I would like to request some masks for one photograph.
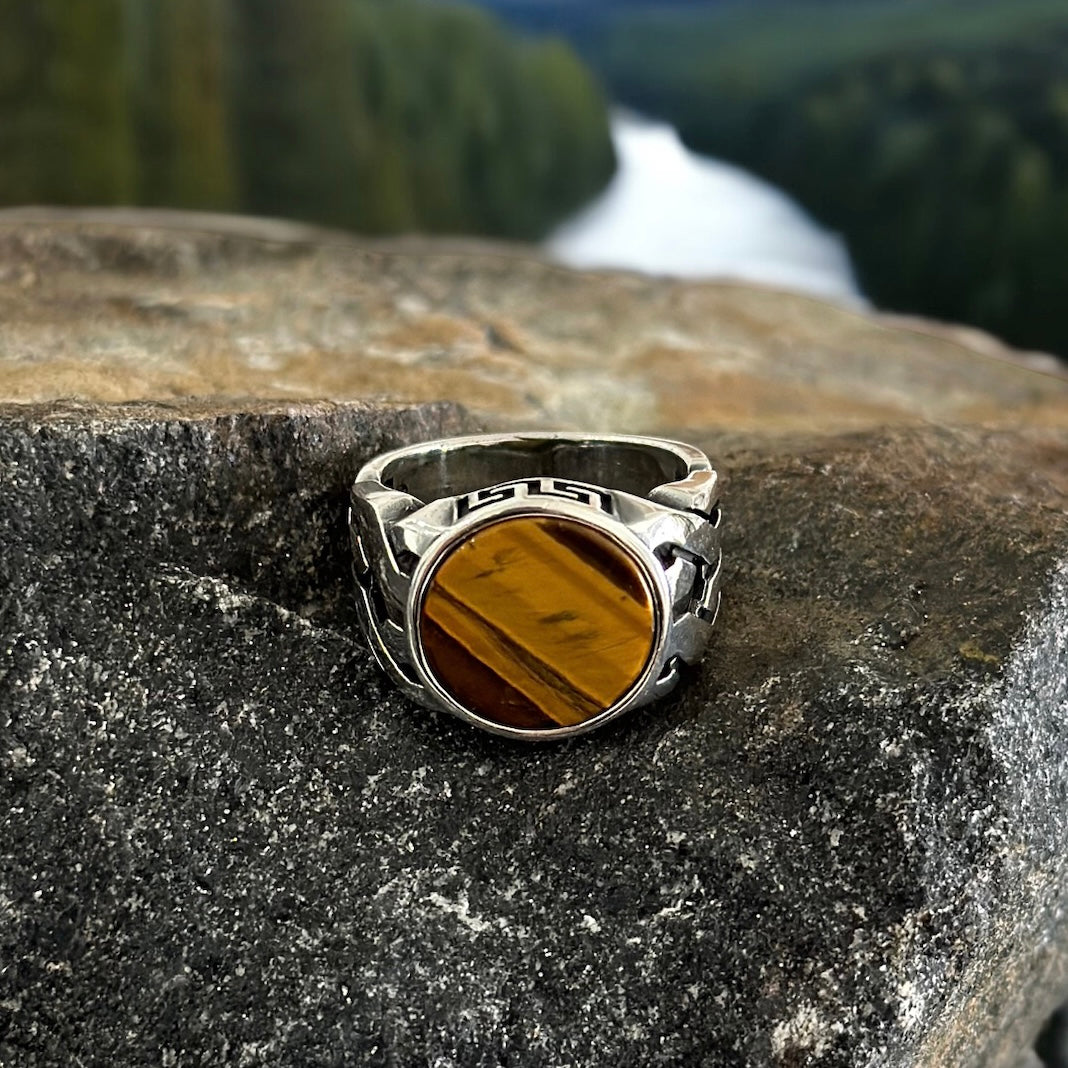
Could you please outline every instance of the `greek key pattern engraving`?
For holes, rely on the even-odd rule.
[[[521,479],[478,490],[459,498],[457,502],[457,519],[461,518],[481,508],[511,500],[527,498],[549,498],[570,500],[595,508],[608,514],[613,514],[612,499],[609,492],[588,484],[561,479],[544,477]]]

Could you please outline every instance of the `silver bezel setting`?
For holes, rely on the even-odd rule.
[[[440,709],[494,734],[524,740],[550,740],[582,734],[669,693],[678,681],[681,664],[698,662],[719,607],[721,563],[717,476],[703,453],[683,443],[624,435],[582,435],[567,432],[470,436],[413,446],[381,455],[363,467],[351,491],[350,523],[361,625],[377,661],[407,695],[427,707]],[[444,559],[471,534],[491,524],[522,516],[566,518],[593,527],[620,547],[637,564],[652,593],[655,632],[652,652],[639,679],[610,707],[579,724],[549,728],[519,728],[489,720],[458,702],[432,673],[419,638],[420,611],[429,582]],[[628,488],[615,488],[573,477],[587,467]],[[484,473],[511,471],[509,479],[482,484]],[[427,502],[414,495],[406,481],[413,481]],[[548,474],[532,470],[539,464],[553,468]],[[630,492],[635,481],[645,487],[642,492]]]
[[[671,592],[665,571],[646,544],[621,523],[583,506],[559,502],[549,508],[535,500],[520,506],[505,504],[488,507],[465,517],[440,536],[427,550],[414,573],[405,616],[411,661],[421,680],[442,708],[490,732],[509,737],[528,738],[534,735],[547,740],[580,734],[607,723],[642,701],[660,676],[667,658],[669,630],[665,623],[671,617]],[[653,640],[648,658],[640,676],[619,699],[603,711],[579,724],[549,728],[519,728],[487,719],[459,702],[437,679],[427,661],[420,634],[420,621],[425,595],[438,568],[454,549],[477,531],[501,522],[526,517],[547,517],[571,520],[599,531],[620,547],[639,568],[648,588],[653,610]]]

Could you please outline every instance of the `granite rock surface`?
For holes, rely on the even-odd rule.
[[[344,529],[345,485],[363,457],[402,438],[440,435],[467,425],[455,409],[318,407],[259,412],[6,408],[0,421],[2,576],[0,843],[0,1056],[12,1064],[656,1064],[997,1065],[1026,1045],[1068,975],[1066,924],[1068,571],[1064,568],[1066,441],[1001,432],[906,430],[723,453],[731,477],[727,607],[709,658],[676,698],[593,736],[555,747],[516,747],[410,705],[374,670],[353,625]]]
[[[553,390],[524,401],[531,380],[505,381],[510,407],[465,389],[472,411],[407,391],[429,363],[389,350],[400,375],[396,397],[356,403],[295,403],[283,375],[282,398],[177,400],[149,360],[152,403],[107,403],[129,353],[100,293],[110,285],[150,292],[168,261],[173,285],[244,280],[253,305],[268,266],[342,255],[351,285],[362,259],[386,265],[379,282],[417,322],[472,301],[471,281],[515,272],[544,336],[582,351],[582,330],[533,260],[466,254],[320,248],[310,236],[299,253],[242,237],[144,231],[100,245],[65,227],[37,224],[7,233],[6,278],[0,371],[10,388],[0,422],[0,1065],[647,1065],[1004,1068],[1016,1064],[1068,987],[1068,433],[1062,381],[932,334],[925,356],[934,382],[967,357],[1012,386],[999,410],[989,380],[961,385],[977,403],[929,394],[958,425],[920,423],[909,408],[815,423],[756,406],[751,423],[697,405],[686,427],[666,409],[600,408],[597,426],[637,430],[676,428],[713,455],[726,475],[725,607],[707,658],[670,700],[566,745],[517,746],[409,704],[374,668],[354,625],[345,524],[346,486],[364,458],[395,444],[564,412],[597,377],[557,370]],[[677,328],[667,309],[720,300],[743,321],[771,295],[607,276],[573,276],[595,317],[612,318],[594,291],[647,293],[648,335]],[[130,309],[126,340],[180,366],[182,329],[150,328]],[[233,382],[232,393],[265,394],[277,330]],[[412,311],[403,293],[446,263],[454,281]],[[62,368],[72,337],[93,348],[80,389]],[[776,345],[799,354],[830,350],[798,339],[787,299]],[[891,324],[856,317],[860,353],[878,333],[910,352]],[[215,324],[218,352],[240,349],[241,329]],[[353,331],[378,319],[349,309]],[[66,241],[75,260],[51,268]]]

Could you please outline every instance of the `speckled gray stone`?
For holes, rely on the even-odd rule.
[[[675,697],[599,733],[557,746],[521,747],[413,707],[374,669],[354,627],[344,532],[344,486],[366,455],[392,444],[465,429],[459,410],[320,406],[272,409],[0,409],[0,1063],[18,1065],[710,1066],[1011,1066],[1068,985],[1068,525],[1066,432],[908,429],[804,442],[704,440],[728,474],[726,604],[707,660]]]

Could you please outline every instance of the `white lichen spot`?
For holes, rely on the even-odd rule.
[[[476,933],[481,933],[491,928],[492,924],[476,916],[471,915],[469,911],[469,903],[465,892],[461,893],[457,902],[450,901],[437,892],[433,892],[428,897],[429,901],[443,911],[453,915],[466,927]]]
[[[772,1031],[771,1039],[772,1051],[775,1057],[783,1061],[793,1051],[804,1050],[815,1056],[821,1056],[829,1047],[834,1035],[834,1026],[810,1004],[802,1004],[790,1019],[777,1024]]]
[[[922,1020],[925,1003],[924,995],[911,980],[904,980],[897,986],[897,994],[899,1001],[897,1016],[899,1021],[906,1032],[910,1032],[916,1028]]]
[[[319,629],[299,614],[269,600],[237,591],[221,580],[207,576],[199,576],[180,568],[173,568],[159,574],[158,579],[165,584],[174,587],[187,596],[213,607],[225,616],[235,619],[247,610],[261,607],[272,612],[283,623],[307,632]]]

